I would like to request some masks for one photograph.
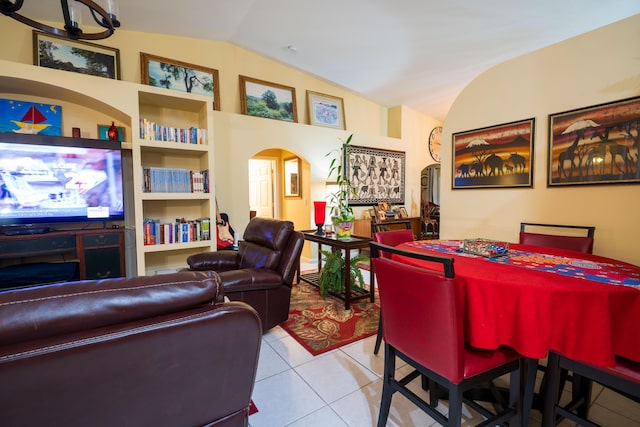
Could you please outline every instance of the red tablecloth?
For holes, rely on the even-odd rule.
[[[483,257],[456,252],[458,241],[418,241],[401,244],[400,248],[455,258],[454,266],[457,278],[462,288],[466,306],[465,337],[469,344],[479,348],[494,349],[501,345],[508,345],[524,356],[538,359],[546,357],[549,350],[554,350],[568,357],[605,367],[613,365],[615,354],[640,362],[640,267],[607,258],[570,251],[524,245],[511,244],[509,254],[505,259],[490,260]],[[425,262],[403,258],[403,262],[419,265]]]

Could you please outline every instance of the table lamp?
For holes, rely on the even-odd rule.
[[[314,201],[314,215],[315,223],[317,227],[316,235],[324,235],[323,226],[324,226],[326,210],[326,201]]]

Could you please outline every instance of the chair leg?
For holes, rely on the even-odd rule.
[[[378,328],[375,345],[374,350],[374,354],[377,355],[379,351],[381,345],[382,337],[382,313],[380,313],[379,316],[379,321]]]
[[[459,387],[449,388],[449,407],[448,420],[447,427],[461,427],[462,410],[463,398],[463,393]]]
[[[396,355],[395,350],[392,346],[385,344],[385,357],[384,364],[383,385],[382,396],[377,425],[379,427],[385,427],[388,417],[390,409],[392,397],[394,390],[392,386],[392,381],[394,380]]]

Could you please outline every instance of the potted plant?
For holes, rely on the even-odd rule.
[[[330,251],[322,250],[321,252],[324,257],[323,265],[318,278],[318,284],[322,297],[325,299],[330,290],[337,293],[344,293],[345,276],[345,260],[342,255],[342,251]],[[361,271],[357,265],[360,262],[368,260],[368,256],[358,255],[350,259],[349,269],[351,288],[356,290],[365,291],[361,285],[365,282]]]
[[[335,180],[337,186],[337,190],[329,195],[329,201],[333,208],[332,222],[336,230],[337,238],[350,238],[353,227],[354,219],[353,210],[349,205],[349,197],[356,194],[356,190],[352,185],[347,173],[346,167],[347,161],[347,149],[352,139],[353,135],[349,135],[347,139],[342,141],[341,146],[329,152],[326,156],[335,155],[330,164],[328,178],[330,180]]]

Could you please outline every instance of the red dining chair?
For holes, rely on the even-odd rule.
[[[391,246],[396,246],[402,243],[415,240],[410,225],[407,229],[403,229],[386,231],[381,231],[373,233],[373,240],[376,242]],[[382,336],[382,316],[380,313],[379,323],[374,350],[374,354],[377,355],[381,346]],[[390,257],[390,254],[385,254],[383,251],[379,256],[386,257]]]
[[[590,403],[592,380],[640,404],[640,363],[617,357],[615,366],[610,368],[601,368],[575,360],[570,359],[555,352],[550,352],[548,359],[548,381],[546,387],[543,415],[543,426],[554,426],[564,417],[583,426],[594,427],[600,427],[596,423],[588,419],[588,411]],[[559,403],[561,394],[560,379],[562,369],[571,371],[576,375],[586,380],[584,384],[587,388],[583,394],[573,397],[571,401],[562,407]]]
[[[593,250],[595,226],[585,226],[565,225],[534,223],[521,222],[520,226],[519,243],[524,244],[566,249],[591,254]],[[551,234],[540,233],[525,231],[535,227],[539,230],[542,226],[546,232]],[[576,231],[586,236],[575,235]]]
[[[524,391],[519,376],[524,366],[524,359],[511,349],[506,347],[490,350],[472,348],[465,343],[463,331],[464,313],[464,299],[455,276],[454,259],[406,251],[395,247],[370,242],[372,261],[377,273],[381,306],[385,314],[383,319],[385,347],[385,356],[382,397],[377,426],[383,427],[387,421],[393,394],[398,391],[443,426],[460,426],[463,402],[488,419],[482,424],[489,425],[500,424],[513,417],[521,417],[520,422],[528,414],[533,392],[535,369],[529,369]],[[484,384],[507,373],[511,373],[510,385],[512,396],[524,396],[529,405],[512,398],[512,404],[495,413],[463,396],[463,392]],[[448,390],[449,408],[448,417],[436,410],[437,402],[427,402],[407,388],[408,384],[420,375],[430,379]],[[381,256],[381,251],[426,261],[430,269],[416,267]],[[396,356],[415,369],[403,378],[396,378]]]

